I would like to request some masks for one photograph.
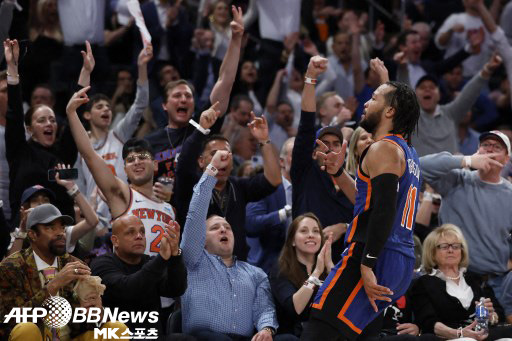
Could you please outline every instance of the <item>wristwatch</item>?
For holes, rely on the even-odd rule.
[[[212,176],[216,176],[218,172],[218,169],[214,166],[211,164],[209,164],[206,168],[206,170],[208,170],[214,175]]]
[[[266,330],[270,332],[272,337],[273,336],[277,333],[276,332],[275,329],[271,327],[267,327],[269,326],[262,328],[262,330]]]

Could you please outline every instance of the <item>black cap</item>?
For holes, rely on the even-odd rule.
[[[419,87],[422,82],[427,81],[431,81],[437,86],[439,86],[439,82],[437,78],[433,75],[429,74],[425,74],[427,75],[422,76],[417,82],[415,86],[415,88]]]
[[[343,143],[343,135],[341,131],[341,128],[337,126],[329,126],[321,128],[317,131],[316,135],[316,139],[321,139],[324,135],[329,134],[334,135],[338,137],[340,141],[340,143]],[[316,146],[316,141],[315,144]]]

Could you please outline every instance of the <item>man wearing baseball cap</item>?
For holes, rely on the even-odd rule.
[[[503,306],[508,322],[512,324],[512,261],[510,255],[510,235],[512,228],[512,210],[510,209],[512,201],[512,184],[500,175],[503,167],[509,160],[511,151],[510,139],[500,131],[494,130],[481,134],[479,148],[476,154],[469,156],[458,156],[443,152],[422,157],[420,161],[424,178],[443,198],[439,213],[440,224],[451,223],[461,228],[468,242],[470,261],[468,270],[486,281],[493,289],[499,302]]]
[[[315,131],[315,122],[317,109],[314,87],[309,87],[309,92],[304,92],[302,96],[302,108],[299,126],[292,154],[292,162],[290,172],[293,191],[292,196],[292,217],[294,218],[306,212],[312,212],[318,217],[324,227],[323,234],[333,233],[333,256],[340,255],[342,251],[342,241],[341,237],[346,230],[348,222],[352,221],[354,205],[337,186],[334,182],[333,177],[321,169],[323,162],[316,154],[326,146],[328,151],[338,153],[342,151],[344,138],[339,126],[328,126]],[[316,84],[316,77],[320,74],[311,62],[306,73],[308,86]],[[323,144],[319,145],[318,141]]]
[[[487,83],[493,72],[498,68],[501,63],[501,59],[497,57],[493,56],[477,74],[469,80],[452,102],[445,104],[439,104],[440,96],[438,80],[433,75],[425,75],[419,79],[415,86],[415,90],[421,110],[420,118],[418,122],[418,128],[412,136],[412,142],[419,156],[422,156],[443,151],[454,153],[458,151],[457,132],[458,123],[462,120],[473,105],[477,99],[482,89]]]
[[[76,258],[66,253],[66,245],[65,226],[73,224],[73,218],[62,214],[53,204],[43,204],[36,207],[29,214],[26,222],[30,247],[15,253],[6,258],[0,265],[0,316],[4,317],[12,308],[25,306],[40,307],[47,298],[57,295],[63,297],[73,305],[79,305],[72,292],[75,281],[91,274],[89,267]],[[37,324],[27,323],[22,323],[15,326],[15,319],[11,320],[0,328],[0,339],[10,334],[12,340],[31,340],[40,333],[42,335],[48,335],[57,334],[61,337],[71,333],[68,327],[51,330],[45,327],[42,319],[37,320]]]

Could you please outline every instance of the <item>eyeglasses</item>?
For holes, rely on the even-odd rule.
[[[504,150],[503,146],[499,143],[494,143],[484,142],[480,144],[480,147],[485,148],[483,149],[491,148],[493,151],[498,153],[503,151]]]
[[[436,245],[437,248],[444,251],[448,250],[451,246],[452,250],[459,250],[463,248],[463,245],[460,243],[443,243]]]
[[[130,154],[130,155],[126,157],[125,162],[128,163],[133,163],[137,159],[140,161],[151,160],[152,158],[152,156],[147,152],[141,152],[143,153],[138,153]]]

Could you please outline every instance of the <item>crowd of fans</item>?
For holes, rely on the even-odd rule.
[[[422,112],[412,142],[420,157],[422,186],[415,228],[416,277],[407,294],[390,306],[361,333],[360,340],[462,338],[495,340],[512,336],[512,170],[510,158],[512,133],[512,99],[509,79],[512,74],[512,3],[505,0],[417,0],[370,2],[346,0],[139,0],[141,12],[152,42],[144,40],[127,7],[135,0],[4,0],[0,2],[0,162],[0,302],[0,319],[14,307],[39,307],[49,296],[62,295],[75,307],[108,307],[130,312],[159,312],[156,321],[106,322],[100,328],[118,328],[120,334],[131,335],[140,327],[164,340],[298,340],[317,289],[344,251],[344,234],[353,217],[354,201],[324,169],[319,151],[346,152],[344,177],[357,177],[359,162],[373,135],[357,125],[375,88],[392,79],[414,88]],[[91,340],[95,323],[71,323],[57,330],[43,324],[17,324],[12,321],[0,325],[0,339]],[[304,79],[311,56],[322,55],[328,59],[328,69],[316,78],[314,116],[302,107]],[[474,310],[481,296],[490,311],[490,333],[475,332]]]

